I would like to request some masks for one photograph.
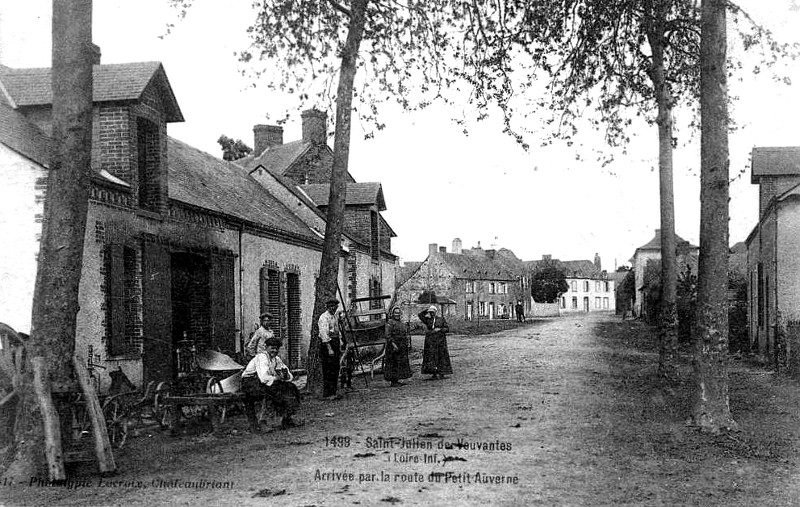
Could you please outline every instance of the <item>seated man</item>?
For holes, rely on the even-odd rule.
[[[294,377],[278,355],[282,340],[273,336],[264,340],[265,350],[259,351],[253,359],[249,362],[242,375],[242,382],[241,389],[245,396],[244,400],[246,413],[251,429],[255,432],[259,432],[259,424],[256,416],[255,405],[256,401],[263,399],[269,400],[278,414],[282,417],[282,427],[286,428],[297,425],[292,419],[292,415],[296,413],[300,404],[300,394],[298,389],[291,381]]]

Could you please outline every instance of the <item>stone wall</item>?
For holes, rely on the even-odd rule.
[[[558,303],[540,303],[532,302],[530,311],[528,317],[557,317],[560,315]]]

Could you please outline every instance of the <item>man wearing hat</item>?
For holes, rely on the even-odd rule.
[[[427,309],[417,314],[420,320],[426,327],[426,329],[423,352],[423,362],[421,370],[421,374],[432,374],[431,379],[445,378],[445,375],[452,374],[452,370],[446,338],[446,334],[449,330],[448,326],[444,318],[437,315],[437,310],[436,306],[432,305]]]
[[[265,351],[265,343],[267,339],[274,337],[274,333],[271,328],[272,313],[265,312],[260,315],[260,325],[252,334],[245,348],[251,358],[253,357],[259,352]]]
[[[326,399],[336,399],[337,384],[339,373],[340,351],[340,333],[336,314],[339,304],[338,300],[334,298],[329,298],[326,302],[326,311],[320,317],[318,321],[320,344],[320,359],[322,368],[323,382],[323,397]]]
[[[300,404],[300,394],[298,389],[292,381],[294,377],[278,355],[282,343],[279,338],[272,336],[263,341],[263,346],[260,342],[258,347],[263,347],[248,364],[242,374],[242,391],[245,395],[244,401],[246,414],[252,430],[257,433],[260,428],[256,417],[255,406],[256,402],[262,399],[270,401],[276,413],[282,417],[281,424],[284,428],[297,425],[291,418],[298,411]]]

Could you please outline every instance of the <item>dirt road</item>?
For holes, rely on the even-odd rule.
[[[455,375],[433,382],[417,374],[402,388],[390,388],[378,377],[366,388],[361,378],[353,382],[358,389],[337,402],[305,401],[303,427],[254,435],[246,432],[243,416],[232,421],[223,436],[193,435],[173,439],[159,432],[133,439],[120,457],[121,474],[102,483],[95,475],[76,477],[72,489],[24,483],[0,488],[7,504],[108,505],[277,505],[289,506],[462,505],[751,505],[796,505],[791,494],[776,486],[783,479],[790,484],[797,471],[794,454],[787,454],[785,441],[778,453],[748,461],[742,448],[730,455],[695,440],[681,422],[685,409],[685,394],[647,385],[656,354],[627,347],[607,335],[621,330],[647,336],[651,333],[641,324],[621,323],[617,317],[587,316],[540,321],[494,335],[448,337]],[[692,477],[706,473],[699,482]]]

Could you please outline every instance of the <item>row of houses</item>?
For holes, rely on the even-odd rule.
[[[561,261],[548,255],[537,261],[521,261],[510,249],[484,249],[480,246],[464,249],[460,238],[454,238],[451,251],[437,244],[430,244],[427,258],[420,262],[407,262],[398,270],[396,299],[402,303],[412,305],[425,293],[433,292],[447,303],[442,306],[448,316],[467,319],[516,319],[516,305],[521,303],[524,315],[545,316],[576,312],[615,311],[615,277],[602,270],[600,258],[595,254],[595,260]],[[534,273],[545,264],[553,265],[564,273],[569,287],[568,292],[561,296],[559,302],[549,305],[541,305],[531,298],[531,280]]]
[[[91,200],[88,212],[77,321],[77,354],[108,372],[120,369],[136,384],[171,379],[176,375],[178,344],[185,340],[200,348],[211,348],[232,354],[241,350],[243,341],[254,328],[261,312],[268,310],[276,316],[276,332],[284,340],[283,359],[294,368],[304,368],[310,336],[315,283],[320,263],[333,152],[327,145],[327,113],[312,109],[302,113],[302,138],[284,144],[282,126],[255,125],[253,154],[231,164],[168,136],[168,125],[185,120],[162,64],[155,62],[101,65],[98,49],[94,67],[94,91]],[[0,294],[0,320],[28,332],[49,160],[52,113],[51,71],[47,68],[0,68],[0,208],[0,235],[9,242],[0,255],[2,290]],[[387,210],[380,182],[357,182],[349,175],[344,236],[341,247],[339,284],[345,305],[353,298],[393,291],[397,259],[390,247],[395,233],[380,213]],[[106,389],[111,379],[103,375],[99,388]]]
[[[800,147],[761,147],[752,149],[751,164],[751,183],[759,185],[759,221],[746,239],[746,263],[748,330],[751,349],[773,362],[780,368],[786,368],[795,373],[800,373]]]
[[[751,183],[759,186],[758,222],[743,243],[737,243],[730,248],[729,271],[734,278],[741,276],[746,280],[747,332],[750,350],[777,367],[800,373],[800,147],[755,147],[751,155]],[[652,240],[637,249],[632,260],[636,283],[634,310],[640,315],[648,313],[644,298],[645,272],[648,262],[660,261],[660,231],[657,230]],[[688,266],[696,274],[699,248],[676,236],[679,269]]]

